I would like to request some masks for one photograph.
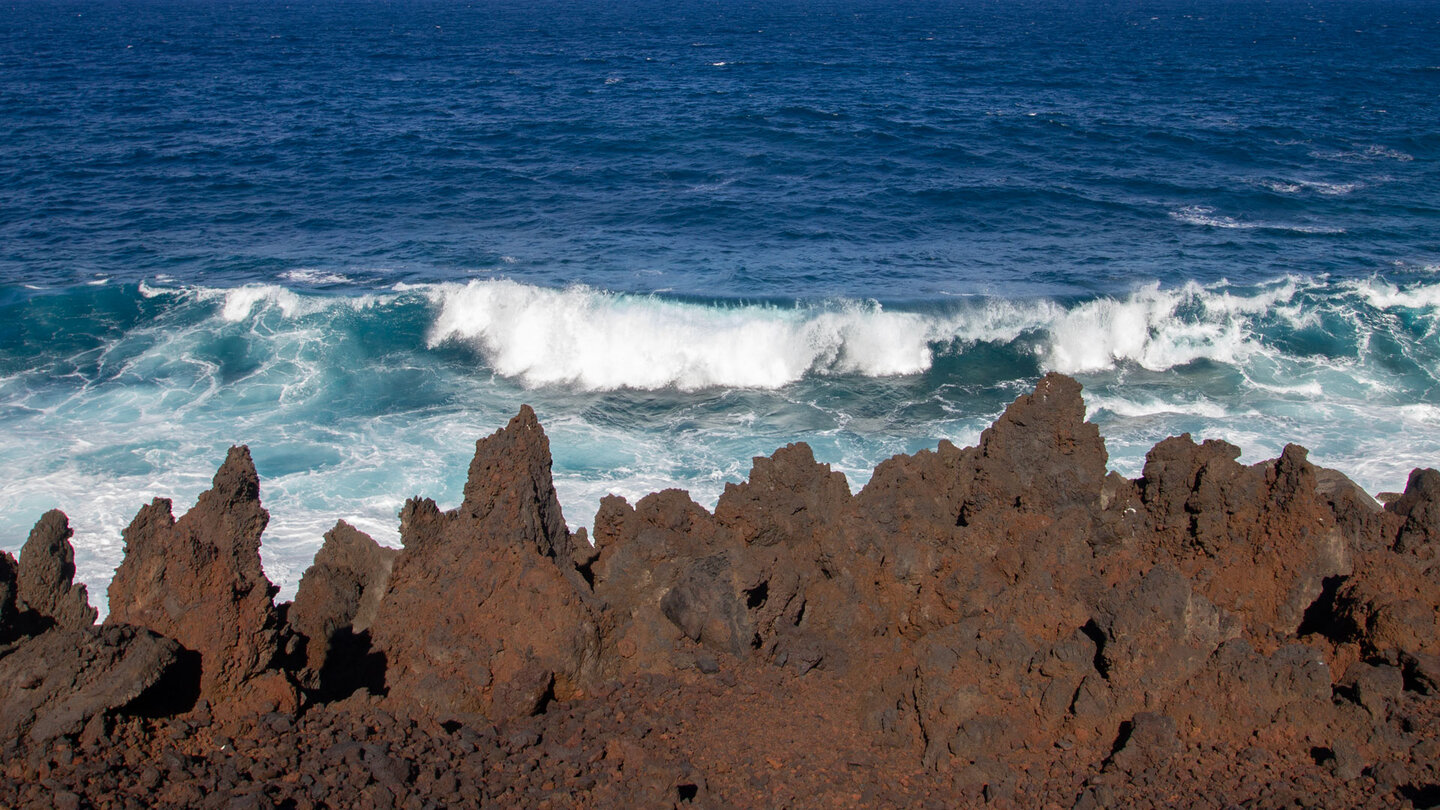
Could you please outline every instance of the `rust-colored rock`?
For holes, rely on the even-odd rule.
[[[1278,459],[1245,467],[1236,462],[1240,449],[1217,440],[1195,445],[1187,435],[1162,441],[1148,454],[1141,489],[1161,547],[1213,603],[1239,616],[1253,641],[1267,646],[1298,631],[1307,608],[1321,595],[1325,579],[1350,574],[1353,555],[1328,503],[1317,490],[1316,469],[1307,461],[1305,449],[1289,444]]]
[[[287,616],[290,627],[305,639],[306,680],[312,688],[331,696],[346,694],[361,686],[382,688],[383,673],[369,651],[369,629],[375,618],[398,550],[382,547],[370,537],[342,520],[325,535],[324,542],[313,563],[303,574],[294,602],[290,605]]]
[[[217,717],[241,716],[268,711],[295,711],[299,697],[289,679],[272,667],[281,649],[282,620],[272,601],[276,590],[262,572],[259,554],[260,536],[269,519],[259,500],[259,480],[247,447],[233,447],[215,476],[212,488],[200,495],[195,506],[177,521],[173,518],[169,499],[157,499],[140,511],[125,532],[125,556],[109,586],[109,624],[124,623],[144,627],[175,640],[200,656],[200,697],[211,704]]]
[[[177,643],[139,628],[121,625],[75,629],[56,627],[0,656],[0,737],[8,747],[21,738],[42,745],[62,735],[78,735],[92,718],[118,712],[135,703],[180,664],[181,652]]]
[[[69,540],[73,533],[64,514],[58,510],[51,510],[43,515],[32,530],[20,554],[18,576],[18,603],[20,607],[33,613],[43,622],[67,629],[83,629],[94,624],[98,612],[88,603],[88,592],[85,585],[73,583],[75,569],[73,548]]]
[[[574,566],[571,542],[550,477],[550,445],[528,405],[505,428],[478,442],[461,506],[444,513],[429,499],[411,499],[400,513],[403,549],[395,562],[371,632],[375,648],[385,656],[385,683],[391,704],[423,710],[443,717],[482,714],[498,719],[537,708],[529,697],[536,683],[549,680],[554,696],[564,699],[582,692],[598,668],[598,622],[587,601],[588,589]]]
[[[748,480],[727,486],[712,514],[679,490],[601,502],[591,545],[567,531],[550,477],[549,443],[530,408],[477,445],[461,505],[449,512],[419,497],[404,505],[398,555],[342,523],[330,532],[288,612],[288,628],[304,647],[285,646],[255,553],[264,524],[253,467],[234,453],[194,511],[174,522],[166,501],[145,508],[127,533],[128,555],[112,589],[112,611],[162,626],[206,662],[205,698],[192,710],[132,697],[137,684],[97,697],[70,672],[120,671],[100,654],[61,652],[90,643],[64,629],[0,646],[0,676],[26,661],[58,660],[56,681],[26,676],[49,696],[0,714],[17,737],[0,805],[40,800],[31,784],[59,785],[94,804],[95,785],[173,805],[196,804],[206,793],[249,803],[664,806],[1167,806],[1199,798],[1216,806],[1399,806],[1433,801],[1440,778],[1440,579],[1436,575],[1440,473],[1419,470],[1386,508],[1338,472],[1317,468],[1292,444],[1275,460],[1243,466],[1233,445],[1181,436],[1156,445],[1138,481],[1106,471],[1106,449],[1072,379],[1050,374],[1008,408],[974,448],[940,447],[883,462],[859,494],[801,443],[755,459]],[[303,682],[309,707],[301,718],[262,713],[253,697],[266,679]],[[187,649],[177,647],[173,665],[153,655],[167,694],[188,682]],[[231,632],[193,615],[199,593]],[[102,644],[111,658],[157,637]],[[79,744],[72,768],[44,751]],[[0,555],[0,630],[5,624],[6,558]],[[65,714],[65,690],[87,697]],[[207,648],[196,628],[224,637]]]

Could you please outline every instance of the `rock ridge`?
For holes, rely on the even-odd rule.
[[[842,806],[1111,806],[1117,804],[1440,806],[1440,471],[1415,470],[1404,492],[1384,507],[1338,472],[1316,467],[1296,444],[1271,461],[1242,466],[1236,446],[1182,435],[1157,443],[1134,481],[1107,470],[1107,451],[1074,379],[1051,373],[1007,409],[970,449],[950,444],[884,461],[859,493],[801,442],[764,456],[707,511],[681,490],[602,500],[591,534],[569,532],[552,482],[549,440],[531,407],[476,445],[459,507],[443,512],[431,498],[413,497],[399,513],[402,549],[387,549],[342,520],[329,531],[292,604],[276,604],[258,555],[267,516],[248,448],[232,447],[208,491],[178,520],[164,498],[143,507],[124,533],[126,554],[109,589],[110,615],[98,628],[83,585],[74,585],[69,523],[57,510],[42,516],[18,560],[0,553],[0,804],[22,806],[47,799],[99,806],[252,802],[277,805]]]

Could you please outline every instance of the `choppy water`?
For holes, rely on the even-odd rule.
[[[153,495],[191,504],[233,442],[252,445],[272,521],[263,548],[268,573],[291,593],[325,529],[341,516],[393,544],[398,506],[414,493],[455,504],[473,443],[530,401],[552,437],[558,487],[571,525],[588,525],[600,495],[685,486],[705,503],[748,471],[751,456],[803,439],[859,486],[877,461],[949,438],[964,445],[1047,369],[1077,375],[1118,470],[1137,475],[1150,444],[1181,431],[1229,439],[1258,461],[1294,440],[1373,491],[1400,488],[1410,467],[1440,462],[1440,6],[1424,2],[979,3],[911,2],[622,3],[260,2],[26,0],[0,5],[0,173],[0,548],[16,550],[43,509],[62,507],[76,526],[80,576],[100,591],[120,557],[120,530]]]

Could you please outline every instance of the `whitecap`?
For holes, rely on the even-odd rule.
[[[1370,305],[1378,309],[1400,308],[1417,309],[1433,309],[1440,308],[1440,284],[1420,285],[1403,290],[1397,284],[1377,279],[1368,279],[1350,283],[1366,300]]]
[[[282,273],[280,278],[286,281],[315,285],[336,284],[346,284],[351,283],[351,279],[345,275],[313,268],[299,268]]]
[[[1167,401],[1156,398],[1140,399],[1129,399],[1122,397],[1097,394],[1089,394],[1086,399],[1087,407],[1091,419],[1098,411],[1106,411],[1117,416],[1128,418],[1135,418],[1159,415],[1179,415],[1213,419],[1222,419],[1232,416],[1231,412],[1221,404],[1203,398],[1191,401]]]
[[[1213,207],[1201,205],[1193,205],[1183,207],[1169,213],[1171,218],[1186,224],[1223,229],[1280,231],[1313,235],[1336,235],[1346,233],[1343,228],[1319,225],[1242,221],[1230,216],[1219,214]]]
[[[1049,342],[1042,350],[1042,363],[1048,369],[1072,374],[1113,368],[1118,362],[1130,362],[1155,372],[1205,359],[1238,365],[1262,348],[1251,336],[1247,316],[1286,296],[1285,288],[1246,298],[1223,292],[1216,294],[1192,282],[1181,289],[1160,289],[1157,284],[1139,290],[1124,299],[1103,298],[1083,303],[1063,313],[1049,328]],[[1198,316],[1183,317],[1179,311],[1185,304],[1199,310]]]
[[[930,341],[938,339],[933,320],[913,313],[891,312],[872,302],[842,302],[821,306],[711,306],[649,296],[620,295],[577,285],[557,291],[502,279],[425,288],[441,308],[427,337],[432,348],[450,340],[475,345],[496,372],[534,386],[565,384],[593,390],[734,387],[772,389],[792,383],[810,373],[879,376],[917,374],[931,367]]]

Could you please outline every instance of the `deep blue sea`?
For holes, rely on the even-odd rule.
[[[79,571],[100,604],[131,516],[155,495],[189,508],[233,442],[251,445],[272,519],[262,549],[268,574],[290,594],[327,528],[340,517],[395,545],[398,507],[413,494],[456,505],[474,443],[531,402],[551,435],[557,485],[571,526],[589,525],[600,497],[683,486],[705,505],[749,472],[751,457],[801,439],[859,488],[877,461],[950,439],[964,446],[1048,369],[1078,377],[1116,469],[1135,476],[1154,441],[1183,432],[1237,443],[1250,463],[1298,442],[1372,491],[1401,489],[1411,467],[1440,465],[1440,4],[1429,0],[948,0],[394,0],[0,0],[0,548],[17,550],[44,509],[64,508],[75,526]]]

